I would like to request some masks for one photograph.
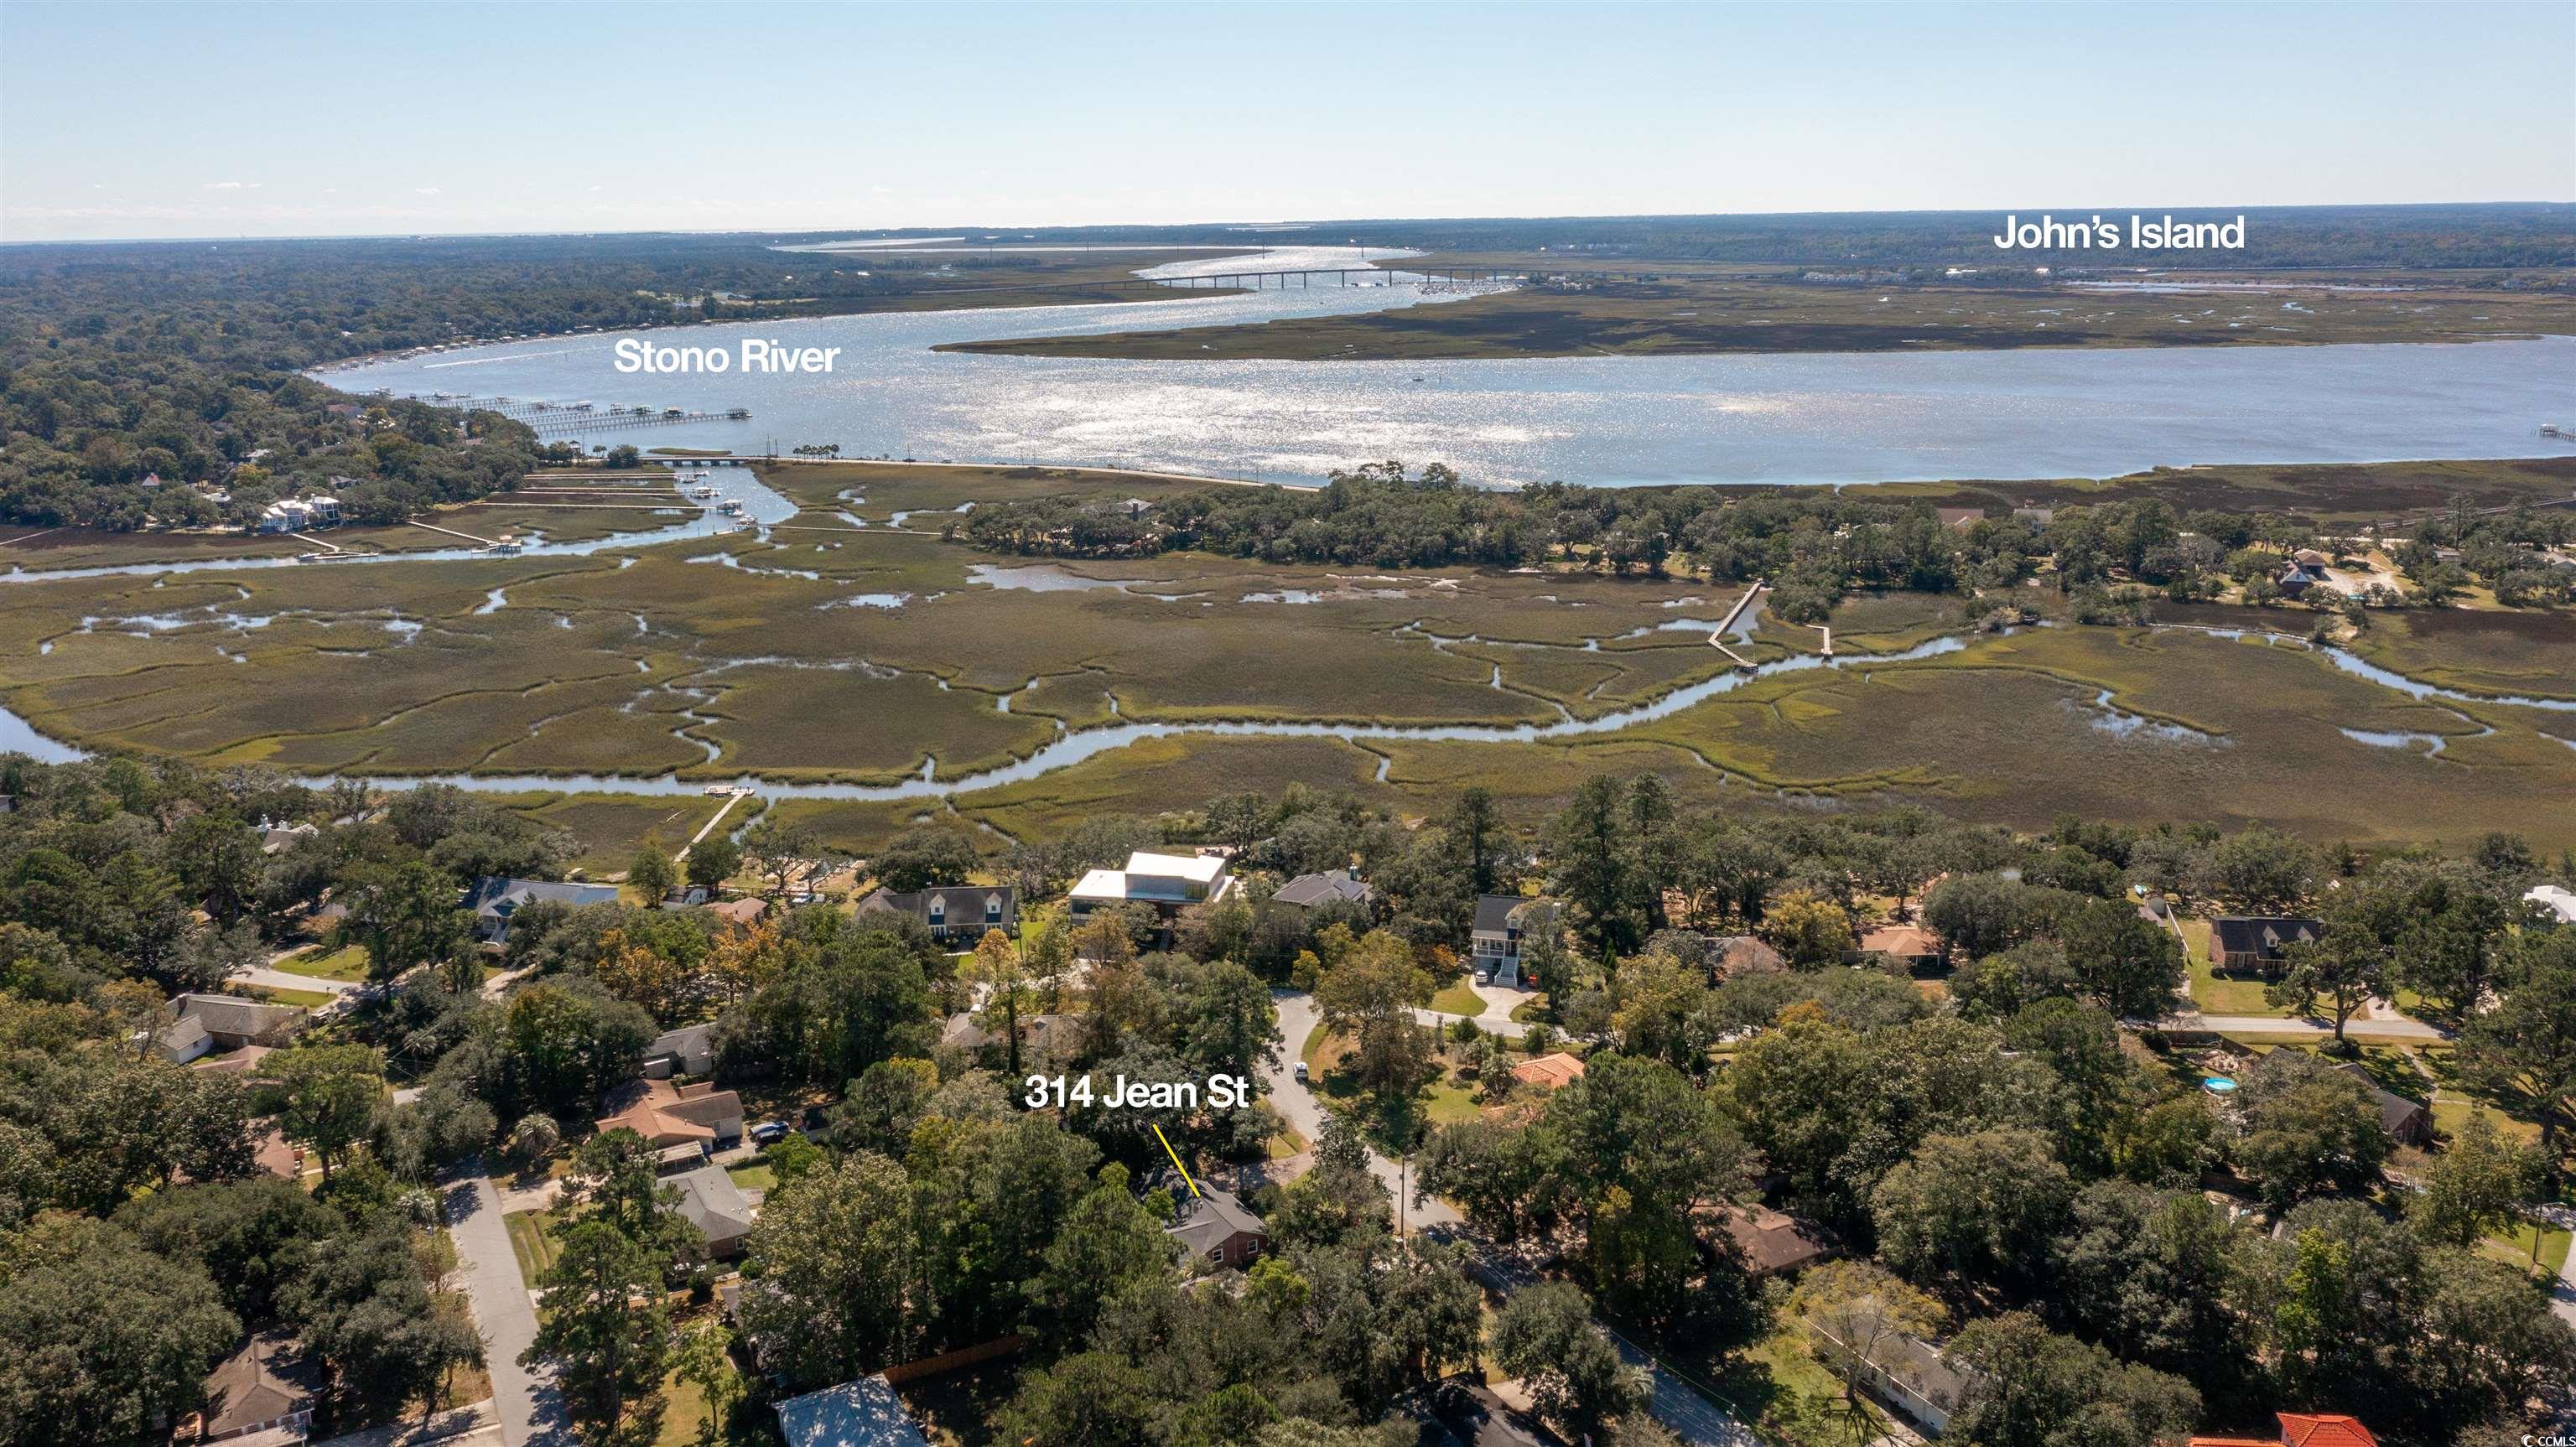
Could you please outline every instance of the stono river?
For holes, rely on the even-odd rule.
[[[692,372],[725,372],[733,369],[733,353],[722,347],[654,345],[632,336],[616,342],[614,367],[620,373],[674,374]],[[747,373],[830,372],[843,347],[791,347],[766,338],[744,338],[739,341],[740,371]]]
[[[539,339],[370,362],[318,374],[337,388],[607,402],[708,415],[653,431],[652,444],[759,454],[767,442],[840,445],[844,455],[1023,464],[1114,465],[1309,484],[1360,459],[1442,460],[1476,483],[1814,483],[2114,476],[2158,465],[2565,455],[2569,445],[2537,430],[2564,416],[2576,336],[2473,343],[1539,358],[1376,362],[1048,358],[933,351],[943,342],[1367,312],[1452,299],[1406,286],[1317,286],[1109,305],[861,314]],[[621,377],[610,369],[618,346],[734,352],[753,330],[766,345],[841,351],[837,371],[749,376],[729,370]],[[632,439],[604,411],[566,434],[602,446]],[[2282,299],[2225,297],[2259,329]],[[1219,259],[1151,270],[1166,277],[1243,265]],[[1354,248],[1345,257],[1306,252],[1293,265],[1363,264]]]

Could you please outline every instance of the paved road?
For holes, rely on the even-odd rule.
[[[509,1242],[500,1199],[489,1177],[480,1173],[454,1180],[446,1189],[445,1213],[464,1271],[465,1286],[485,1343],[503,1444],[515,1447],[569,1447],[572,1438],[550,1378],[521,1367],[517,1359],[533,1340],[537,1327],[534,1306]]]
[[[1691,1447],[1763,1447],[1756,1435],[1616,1331],[1609,1332],[1624,1361],[1648,1372],[1652,1386],[1651,1414]],[[1293,1064],[1319,1019],[1310,996],[1300,992],[1273,991],[1284,1044],[1281,1065],[1263,1069],[1273,1106],[1311,1140],[1320,1138],[1324,1111],[1309,1088],[1294,1078]],[[1468,1229],[1456,1211],[1436,1198],[1426,1198],[1418,1207],[1408,1207],[1408,1226],[1444,1240],[1463,1242],[1471,1248],[1473,1274],[1504,1296],[1537,1280],[1525,1261],[1488,1243]],[[1399,1168],[1372,1149],[1370,1167],[1391,1192],[1399,1192]]]
[[[2333,1026],[2304,1019],[2204,1014],[2177,1016],[2161,1022],[2168,1029],[2332,1038]],[[2346,1023],[2345,1036],[2354,1039],[2391,1039],[2438,1041],[2451,1038],[2444,1030],[2409,1018],[2367,1019],[2355,1018]]]
[[[1280,1065],[1263,1067],[1271,1102],[1284,1118],[1312,1142],[1320,1140],[1326,1112],[1309,1088],[1294,1078],[1294,1065],[1307,1038],[1319,1021],[1311,996],[1302,992],[1273,991],[1284,1042]],[[1459,1214],[1437,1198],[1425,1198],[1417,1205],[1406,1199],[1411,1183],[1409,1171],[1372,1149],[1369,1168],[1403,1206],[1404,1223],[1408,1229],[1461,1224]]]

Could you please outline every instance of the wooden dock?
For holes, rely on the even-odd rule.
[[[1709,638],[1710,644],[1732,661],[1740,671],[1755,672],[1757,666],[1730,647],[1724,640],[1747,610],[1753,605],[1764,591],[1766,586],[1763,580],[1755,579],[1717,626]]]

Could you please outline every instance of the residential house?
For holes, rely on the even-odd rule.
[[[1265,1222],[1242,1205],[1234,1194],[1203,1182],[1195,1195],[1184,1186],[1176,1194],[1175,1218],[1164,1232],[1182,1244],[1191,1259],[1212,1268],[1245,1268],[1268,1249],[1270,1242]]]
[[[2576,924],[2576,893],[2558,885],[2541,885],[2526,891],[2522,898],[2525,902],[2537,905],[2554,916],[2557,922],[2563,924]]]
[[[1799,1216],[1757,1205],[1748,1207],[1720,1206],[1714,1211],[1714,1223],[1732,1243],[1748,1274],[1756,1279],[1793,1273],[1810,1264],[1839,1255],[1839,1250],[1819,1228]]]
[[[1807,1330],[1816,1338],[1819,1358],[1856,1361],[1861,1366],[1860,1379],[1872,1395],[1924,1430],[1938,1436],[1960,1404],[1967,1385],[1966,1373],[1950,1362],[1938,1345],[1904,1333],[1890,1333],[1876,1343],[1845,1344],[1828,1329],[1811,1322]]]
[[[1874,953],[1885,955],[1910,969],[1938,968],[1946,960],[1947,946],[1940,936],[1919,924],[1878,924],[1859,932],[1857,948],[1846,958],[1855,959]]]
[[[195,1061],[209,1053],[214,1047],[213,1037],[199,1017],[183,1014],[161,1030],[153,1042],[154,1052],[172,1063],[186,1064]]]
[[[1345,869],[1321,873],[1300,875],[1283,884],[1271,897],[1271,903],[1299,909],[1310,909],[1333,903],[1349,903],[1365,906],[1374,900],[1373,887],[1357,878],[1353,871]]]
[[[703,1234],[710,1257],[729,1260],[741,1254],[757,1214],[731,1175],[721,1166],[709,1163],[661,1178],[661,1184],[678,1190],[679,1198],[670,1208],[697,1228]]]
[[[630,1082],[608,1097],[609,1113],[595,1121],[597,1130],[632,1129],[654,1147],[693,1142],[713,1151],[739,1141],[744,1133],[744,1116],[739,1094],[730,1090],[717,1091],[711,1082],[676,1084],[666,1079],[641,1079]]]
[[[273,824],[263,818],[260,823],[262,855],[275,855],[291,847],[302,838],[318,833],[318,827],[308,822],[285,824]]]
[[[1527,976],[1524,964],[1526,947],[1540,932],[1557,928],[1559,907],[1553,900],[1489,895],[1478,897],[1471,933],[1471,964],[1479,971],[1490,971],[1494,983],[1509,986],[1536,986],[1539,982]]]
[[[216,993],[186,993],[174,1000],[181,1020],[194,1019],[210,1038],[210,1049],[233,1050],[248,1044],[276,1044],[300,1029],[307,1013],[300,1007],[265,1003],[242,996]]]
[[[2286,948],[2294,944],[2315,942],[2323,932],[2322,920],[2304,917],[2217,916],[2210,921],[2208,957],[2217,968],[2232,970],[2258,970],[2267,975],[2277,975],[2284,966]]]
[[[1536,1057],[1512,1067],[1511,1074],[1519,1082],[1552,1091],[1583,1077],[1586,1067],[1580,1058],[1565,1052],[1556,1052]]]
[[[1175,918],[1182,907],[1221,899],[1235,883],[1229,872],[1230,861],[1221,855],[1207,854],[1185,856],[1135,851],[1121,870],[1093,869],[1069,891],[1070,913],[1078,919],[1101,907],[1132,903],[1148,904],[1166,921]]]
[[[2190,1447],[2377,1447],[2377,1440],[2368,1428],[2351,1416],[2339,1414],[2276,1413],[2280,1432],[2277,1438],[2245,1438],[2195,1435],[2188,1439]]]
[[[906,892],[877,889],[858,902],[858,911],[888,910],[909,915],[925,924],[935,941],[946,947],[973,947],[988,930],[999,930],[1007,936],[1017,933],[1017,891],[1013,886],[953,885]]]
[[[760,898],[750,897],[706,904],[709,912],[737,926],[747,928],[757,923],[767,913],[768,901]]]
[[[2344,1062],[2331,1067],[2361,1082],[2369,1092],[2380,1113],[2385,1131],[2395,1142],[2420,1147],[2430,1146],[2434,1137],[2434,1122],[2428,1107],[2383,1088],[2358,1062]]]
[[[1778,951],[1756,936],[1740,934],[1714,937],[1708,941],[1708,957],[1713,976],[1721,981],[1745,974],[1779,972],[1788,968],[1786,960]]]
[[[664,1079],[680,1075],[703,1075],[712,1071],[715,1057],[712,1023],[701,1023],[664,1032],[647,1046],[643,1059],[644,1075],[650,1079]]]
[[[929,1443],[883,1373],[780,1402],[776,1406],[785,1447],[929,1447]]]
[[[316,494],[311,496],[283,498],[266,506],[256,525],[256,531],[265,534],[289,533],[336,526],[343,520],[338,498],[328,495]]]
[[[943,1024],[940,1043],[970,1050],[979,1050],[1002,1044],[1004,1037],[1001,1033],[989,1030],[978,1024],[972,1011],[961,1011],[947,1017]]]
[[[617,885],[547,881],[485,876],[466,892],[460,906],[474,913],[473,936],[484,943],[505,943],[512,916],[525,904],[542,900],[578,907],[613,902],[620,896]]]
[[[242,1439],[258,1433],[277,1433],[276,1441],[301,1441],[330,1378],[322,1363],[304,1353],[292,1336],[279,1331],[252,1335],[203,1379],[206,1400],[194,1440],[212,1442]]]
[[[2332,579],[2327,569],[2329,560],[2322,552],[2312,549],[2298,550],[2276,580],[2284,596],[2296,599],[2313,587],[2331,585]]]

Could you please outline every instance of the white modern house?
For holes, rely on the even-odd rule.
[[[1123,869],[1092,869],[1069,892],[1070,917],[1079,920],[1101,908],[1135,903],[1151,907],[1167,927],[1183,908],[1222,899],[1236,883],[1230,873],[1230,859],[1218,854],[1176,855],[1137,851],[1130,854]]]
[[[2560,924],[2576,924],[2576,893],[2557,885],[2541,885],[2528,890],[2522,897],[2525,902],[2534,903],[2551,912]]]

